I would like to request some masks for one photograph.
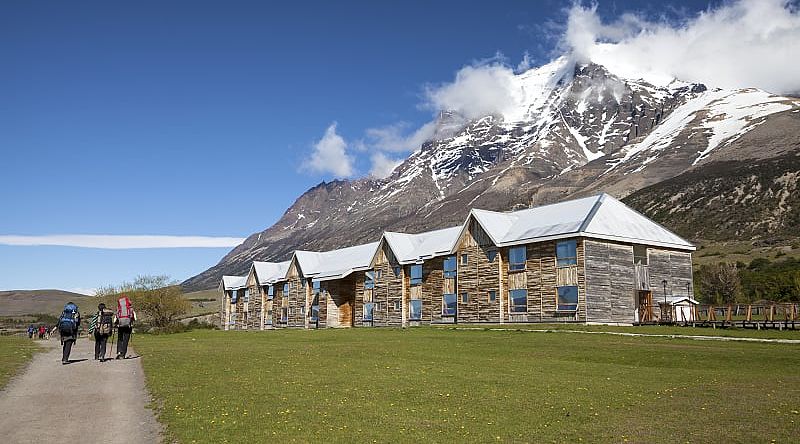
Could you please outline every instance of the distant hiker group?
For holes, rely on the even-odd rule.
[[[41,340],[50,338],[50,331],[46,325],[42,324],[37,327],[32,324],[30,324],[27,330],[28,337],[32,339],[36,336]]]
[[[97,312],[90,318],[89,333],[94,335],[95,344],[94,359],[103,362],[112,358],[106,358],[106,348],[109,337],[113,336],[116,329],[118,335],[116,359],[122,359],[127,357],[127,350],[136,316],[129,298],[124,296],[118,299],[116,312],[107,308],[104,303],[99,303]],[[78,337],[81,320],[77,305],[72,302],[67,302],[57,324],[63,350],[62,355],[62,364],[68,364],[71,349]]]

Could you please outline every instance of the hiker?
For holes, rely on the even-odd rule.
[[[102,362],[106,362],[106,347],[108,339],[113,331],[113,327],[116,317],[112,310],[106,308],[104,303],[98,304],[98,310],[91,319],[89,328],[89,332],[94,334],[95,346],[94,359]]]
[[[44,325],[43,324],[39,326],[38,331],[38,338],[41,340],[45,339],[44,338],[45,333],[46,329]]]
[[[117,306],[117,321],[118,329],[117,352],[116,359],[122,359],[126,358],[128,345],[131,337],[134,321],[136,320],[136,316],[129,298],[123,295],[118,301]]]
[[[72,347],[77,340],[80,323],[80,316],[77,305],[72,302],[68,302],[65,306],[58,322],[58,329],[60,334],[60,338],[62,346],[62,365],[69,363],[69,357]]]
[[[27,330],[27,332],[30,340],[31,338],[32,340],[35,329],[35,328],[33,324],[30,324]]]

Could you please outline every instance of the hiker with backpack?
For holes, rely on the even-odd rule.
[[[76,341],[78,336],[78,332],[80,325],[80,314],[77,305],[72,302],[68,302],[65,306],[57,325],[60,334],[60,338],[62,346],[62,365],[69,363],[69,357],[72,347]]]
[[[95,348],[94,359],[104,363],[106,359],[106,347],[109,336],[113,333],[113,327],[116,317],[113,310],[107,309],[105,303],[99,303],[97,312],[90,321],[89,332],[94,334],[95,344]]]
[[[116,359],[122,359],[126,358],[128,345],[132,334],[134,321],[136,320],[136,316],[129,298],[123,295],[118,301],[117,306],[117,322],[118,328],[117,351]]]

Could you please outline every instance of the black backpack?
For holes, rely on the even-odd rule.
[[[106,309],[102,309],[98,314],[98,318],[96,328],[97,333],[101,335],[107,335],[111,334],[113,326],[113,318],[114,314],[112,310]]]
[[[64,308],[58,322],[58,329],[61,334],[65,336],[72,336],[77,329],[78,307],[72,303],[68,303]]]

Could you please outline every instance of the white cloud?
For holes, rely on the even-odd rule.
[[[422,144],[433,136],[436,129],[435,122],[428,122],[417,129],[409,132],[410,125],[406,121],[376,128],[370,128],[365,131],[365,139],[359,142],[362,149],[375,149],[390,152],[408,152],[418,149]]]
[[[795,5],[783,0],[740,0],[705,11],[680,23],[653,22],[631,14],[625,14],[612,23],[602,23],[594,7],[575,5],[570,9],[563,41],[578,61],[591,61],[602,65],[620,76],[634,78],[640,77],[655,83],[667,83],[673,78],[727,88],[756,87],[775,93],[800,93],[800,63],[797,58],[800,53],[800,15]]]
[[[308,160],[303,163],[303,167],[314,173],[330,173],[337,177],[349,177],[354,175],[354,161],[353,157],[347,154],[347,143],[340,135],[336,133],[336,122],[333,122],[326,130],[322,138],[314,144],[314,149]]]
[[[66,234],[60,235],[23,236],[17,235],[0,235],[0,245],[23,246],[60,246],[105,249],[140,249],[163,248],[227,248],[237,246],[243,242],[245,238],[231,237],[184,236],[148,235],[83,235]]]
[[[394,159],[387,157],[383,152],[376,152],[371,157],[372,167],[370,171],[370,175],[376,178],[387,178],[397,166],[401,164],[404,159]]]
[[[428,86],[425,91],[426,106],[436,111],[446,110],[456,112],[469,120],[491,114],[503,114],[508,111],[519,106],[519,101],[523,94],[518,83],[514,81],[514,71],[505,64],[495,62],[488,64],[467,65],[458,71],[453,82],[434,86]]]

